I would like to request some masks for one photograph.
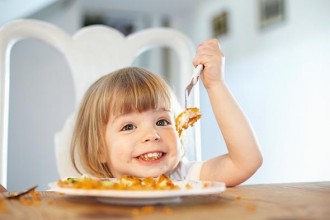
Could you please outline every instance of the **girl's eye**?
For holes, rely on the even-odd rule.
[[[168,120],[163,119],[156,122],[157,127],[158,126],[166,126],[170,124],[170,122],[166,121]]]
[[[121,131],[125,131],[132,130],[137,127],[132,124],[128,124],[124,126],[121,130]]]

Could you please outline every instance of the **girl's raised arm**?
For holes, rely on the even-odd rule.
[[[196,55],[193,61],[193,65],[204,64],[204,69],[201,78],[209,97],[215,117],[224,139],[228,150],[227,154],[215,157],[205,162],[202,168],[200,178],[203,180],[209,180],[225,182],[227,186],[234,186],[243,182],[253,175],[262,163],[262,156],[258,144],[257,139],[246,117],[231,93],[224,80],[224,71],[225,59],[220,47],[219,43],[215,38],[204,42],[198,46]]]

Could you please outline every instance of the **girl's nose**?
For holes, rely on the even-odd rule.
[[[155,130],[150,130],[149,132],[145,134],[144,138],[144,142],[152,141],[156,141],[160,140],[160,137],[157,131]]]

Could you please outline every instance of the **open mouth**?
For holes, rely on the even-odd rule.
[[[148,152],[150,153],[146,153],[139,156],[137,158],[144,161],[152,161],[157,160],[164,156],[166,154],[163,152]]]

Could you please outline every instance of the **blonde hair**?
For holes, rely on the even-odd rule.
[[[141,112],[151,109],[165,108],[172,111],[172,101],[173,93],[164,80],[158,76],[145,69],[137,67],[127,67],[116,71],[102,77],[89,87],[84,96],[77,116],[71,144],[71,159],[76,170],[82,174],[77,165],[77,156],[83,169],[90,174],[97,177],[113,177],[107,165],[98,160],[99,155],[105,152],[106,145],[105,140],[106,127],[111,114],[115,116],[136,111]]]

